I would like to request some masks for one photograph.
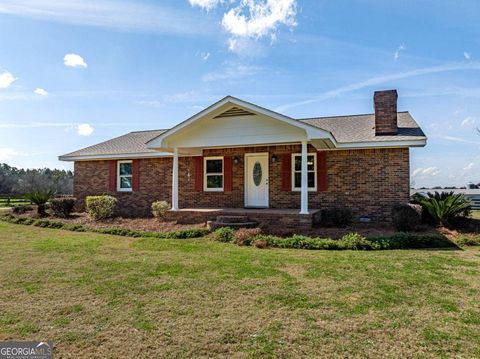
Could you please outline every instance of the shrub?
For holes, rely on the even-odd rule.
[[[422,206],[417,204],[412,204],[408,203],[402,204],[394,204],[391,211],[392,221],[395,228],[400,231],[409,231],[417,229],[421,222],[422,218]]]
[[[480,246],[480,236],[467,236],[463,235],[455,239],[455,243],[460,246]]]
[[[54,228],[59,229],[64,227],[66,225],[62,222],[56,221],[51,221],[47,219],[38,219],[31,223],[35,226],[45,228]],[[30,224],[28,223],[23,223],[26,224]]]
[[[32,207],[28,205],[22,205],[14,207],[11,209],[12,213],[17,214],[23,214],[30,210],[32,210]]]
[[[156,201],[152,203],[151,207],[152,211],[152,215],[156,218],[158,218],[162,220],[165,220],[167,212],[170,208],[170,206],[168,202],[164,201]]]
[[[73,198],[55,198],[50,201],[50,207],[53,211],[55,216],[65,218],[69,217],[73,210],[75,203],[75,199]]]
[[[245,245],[247,246],[251,244],[255,237],[261,234],[261,229],[259,228],[239,228],[234,234],[234,242],[238,245],[242,246]]]
[[[86,196],[86,206],[87,212],[92,219],[96,220],[100,220],[109,218],[113,218],[115,207],[117,203],[117,198],[107,195],[101,195],[99,196]]]
[[[218,241],[229,243],[234,241],[234,230],[229,227],[220,227],[215,230],[213,234],[214,239]]]
[[[262,239],[257,239],[253,241],[253,246],[260,249],[263,249],[267,248],[268,244],[266,240]]]
[[[400,232],[390,236],[366,238],[356,233],[350,233],[337,240],[328,238],[310,237],[297,235],[286,238],[281,238],[273,236],[265,236],[263,235],[257,236],[255,240],[265,240],[270,247],[303,249],[318,250],[380,250],[430,248],[439,248],[456,247],[456,245],[447,239],[439,235],[434,234],[430,235],[415,235]]]
[[[454,194],[454,192],[444,192],[440,193],[436,192],[434,194],[428,193],[425,195],[417,194],[413,196],[413,201],[419,203],[430,215],[436,222],[446,226],[450,225],[456,219],[460,217],[466,217],[470,215],[471,210],[471,206],[468,200],[461,194]]]
[[[353,217],[351,210],[345,207],[338,207],[334,208],[321,209],[321,217],[320,224],[326,227],[344,227],[348,226],[351,222]]]
[[[37,205],[37,213],[42,216],[46,215],[46,205],[53,195],[53,191],[37,191],[26,194],[25,198],[29,200],[32,204],[33,203]]]

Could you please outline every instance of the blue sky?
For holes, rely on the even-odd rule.
[[[1,0],[0,8],[0,161],[19,167],[43,167],[72,168],[71,164],[57,161],[57,156],[134,130],[169,128],[228,94],[233,95],[296,118],[372,112],[373,90],[395,88],[399,91],[399,110],[408,110],[421,125],[429,138],[427,148],[411,150],[411,173],[415,186],[462,185],[470,181],[480,182],[480,136],[476,131],[480,121],[480,2],[463,0],[386,1],[382,0],[307,1],[295,0],[180,0],[173,1],[81,0]]]

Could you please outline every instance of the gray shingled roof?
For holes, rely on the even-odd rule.
[[[150,153],[154,154],[158,154],[158,151],[153,150],[146,148],[146,143],[166,131],[167,130],[152,130],[148,131],[135,131],[94,145],[60,156],[60,159],[66,159],[69,157],[74,157],[110,155],[139,154],[146,154]]]
[[[404,141],[415,140],[421,140],[426,138],[424,133],[412,117],[408,112],[399,112],[397,121],[399,130],[397,135],[375,136],[375,114],[356,115],[300,119],[300,121],[331,132],[337,142],[341,143],[364,142]]]
[[[297,120],[330,132],[338,143],[367,142],[401,141],[418,140],[425,139],[425,135],[413,118],[408,112],[398,112],[398,123],[399,131],[398,135],[392,136],[375,136],[374,122],[374,114],[326,117],[299,119]],[[131,154],[140,154],[144,155],[153,154],[159,155],[158,151],[153,150],[146,148],[146,143],[168,130],[151,130],[149,131],[140,131],[132,132],[92,146],[60,156],[60,159],[67,160],[71,158],[76,158],[96,156],[111,156]]]

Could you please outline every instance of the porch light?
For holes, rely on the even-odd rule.
[[[233,161],[235,165],[239,164],[240,160],[241,159],[237,156],[235,156],[233,160]]]
[[[274,155],[276,154],[272,155],[272,163],[273,163],[277,162],[278,159],[276,155]]]

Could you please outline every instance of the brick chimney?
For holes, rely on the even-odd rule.
[[[398,133],[397,118],[397,101],[398,95],[396,90],[386,90],[382,91],[375,91],[374,96],[375,120],[375,136],[386,135],[395,135]]]

